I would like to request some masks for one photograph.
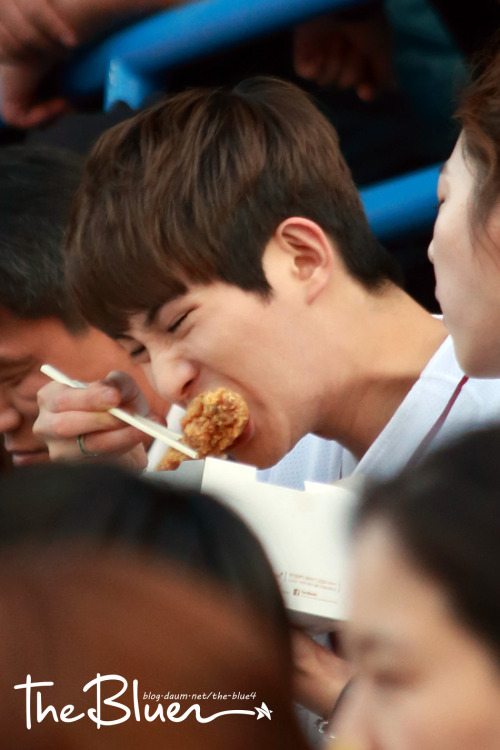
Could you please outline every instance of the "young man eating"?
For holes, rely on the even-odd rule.
[[[298,471],[292,453],[271,472],[271,480],[299,486],[303,478],[330,481],[358,469],[372,475],[393,473],[410,460],[416,461],[436,442],[498,414],[500,383],[466,380],[457,365],[446,328],[402,290],[394,261],[372,235],[357,192],[340,152],[335,131],[302,91],[288,83],[270,79],[252,79],[231,90],[193,90],[172,97],[103,134],[90,157],[74,207],[67,239],[67,278],[88,321],[118,340],[136,362],[143,364],[155,389],[166,399],[185,407],[197,394],[223,386],[244,396],[251,416],[246,431],[230,451],[233,458],[267,470],[296,446],[306,454]],[[121,392],[96,383],[80,393],[52,383],[39,393],[41,412],[35,429],[63,455],[75,452],[75,412],[85,413],[89,450],[105,452],[111,435],[98,429],[103,410],[120,404]],[[306,648],[297,666],[302,700],[322,715],[328,712],[344,678],[333,679]],[[314,460],[318,439],[322,461]]]

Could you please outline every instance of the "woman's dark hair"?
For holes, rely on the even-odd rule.
[[[485,229],[492,210],[500,197],[500,34],[496,34],[491,44],[477,58],[471,72],[471,80],[463,94],[456,116],[462,126],[462,145],[465,157],[472,163],[474,170],[475,186],[472,200],[469,207],[472,231],[480,231]]]
[[[175,489],[164,482],[137,477],[118,467],[95,465],[77,465],[49,464],[16,469],[0,478],[0,549],[13,545],[40,543],[83,542],[106,550],[111,548],[128,549],[154,559],[169,558],[179,568],[211,578],[252,604],[281,630],[285,643],[288,622],[277,583],[261,545],[244,523],[230,510],[212,498],[195,491]]]
[[[444,589],[459,619],[467,625],[493,649],[500,660],[500,446],[500,427],[491,427],[469,434],[430,455],[418,466],[403,470],[395,479],[367,488],[358,510],[355,525],[357,532],[372,521],[381,521],[389,525],[412,560]]]

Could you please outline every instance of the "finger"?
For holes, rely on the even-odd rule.
[[[32,61],[41,56],[46,55],[59,56],[66,47],[52,30],[42,22],[38,15],[40,11],[40,2],[33,3],[28,8],[20,7],[18,3],[3,6],[1,19],[2,29],[2,42],[0,46],[2,61],[13,63]]]
[[[84,389],[74,388],[56,383],[49,383],[38,391],[38,403],[40,410],[44,409],[48,412],[58,413],[78,411],[87,412],[106,412],[111,408],[119,405],[121,398],[120,392],[114,387],[103,381],[96,381]]]
[[[50,46],[71,48],[77,45],[78,41],[75,31],[71,26],[55,9],[51,0],[29,0],[21,6],[18,0],[11,8],[17,15],[16,19],[12,13],[10,21],[27,44],[30,40],[36,48],[45,49]]]
[[[294,67],[297,75],[307,80],[315,80],[320,72],[322,64],[321,58],[315,54],[315,56],[303,57],[296,54]]]
[[[46,441],[50,439],[72,439],[80,434],[98,431],[110,431],[124,429],[124,423],[120,420],[106,412],[67,411],[60,413],[54,413],[41,410],[38,417],[33,426],[33,432]]]
[[[60,57],[62,52],[65,48],[54,40],[39,34],[33,27],[26,27],[19,29],[10,25],[7,32],[5,25],[2,33],[3,39],[1,47],[1,61],[11,64],[29,63],[33,63],[39,59],[50,55],[55,58]]]
[[[314,79],[318,72],[320,65],[320,59],[317,47],[314,43],[313,39],[309,38],[305,31],[298,29],[294,39],[294,67],[296,74],[306,79]]]
[[[91,457],[86,454],[96,454],[95,458],[102,460],[119,458],[136,451],[137,446],[141,445],[143,434],[133,428],[127,426],[112,432],[101,432],[79,433],[70,438],[63,440],[53,440],[47,441],[51,461],[69,461],[87,459]],[[80,435],[86,453],[82,453],[78,439]],[[138,464],[137,459],[132,462]]]
[[[294,39],[294,67],[297,74],[306,79],[315,80],[320,73],[330,49],[336,33],[326,22],[324,17],[302,25],[295,30]]]
[[[145,415],[149,412],[149,407],[145,397],[135,380],[127,373],[120,371],[111,371],[102,382],[115,388],[121,395],[120,405],[130,407],[136,412]]]
[[[346,43],[343,53],[342,61],[337,74],[336,83],[339,88],[346,89],[356,86],[362,82],[364,61],[362,53],[351,45]]]
[[[47,0],[44,0],[45,6],[47,6],[46,16],[48,24],[52,30],[52,32],[59,40],[63,44],[67,47],[75,47],[81,42],[76,31],[71,24],[71,23],[62,17]]]
[[[368,64],[366,74],[356,87],[356,92],[359,98],[363,101],[373,101],[380,94],[384,91],[388,91],[395,88],[395,82],[393,77],[384,77],[383,79],[376,74],[371,64]]]
[[[368,102],[375,99],[376,92],[374,86],[368,83],[361,83],[356,88],[356,92],[360,100]]]
[[[27,54],[21,41],[13,32],[11,28],[2,20],[0,23],[0,62],[10,64],[15,63],[26,62],[26,57],[31,58],[33,53]]]
[[[25,130],[36,127],[64,114],[70,110],[69,102],[62,98],[57,98],[32,106],[24,102],[11,101],[6,99],[2,99],[0,107],[2,117],[6,123],[12,127]]]
[[[79,43],[78,35],[70,23],[63,18],[54,8],[49,0],[41,0],[41,4],[44,14],[44,20],[43,25],[45,30],[55,37],[65,46],[69,48],[76,47]]]
[[[318,85],[323,86],[333,84],[337,85],[337,79],[343,63],[345,44],[344,38],[340,34],[335,34],[330,38],[327,52],[324,57],[322,68],[316,79]]]
[[[126,454],[138,445],[142,444],[144,440],[149,440],[148,436],[133,427],[125,426],[123,428],[109,432],[104,432],[100,431],[92,433],[85,434],[84,439],[84,443],[85,447],[88,452],[117,457]]]

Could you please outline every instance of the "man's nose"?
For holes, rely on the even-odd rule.
[[[155,362],[153,357],[149,367],[149,376],[153,387],[166,401],[184,406],[190,401],[193,396],[192,389],[197,372],[196,368],[188,360],[171,358],[167,360],[163,359],[159,362]]]

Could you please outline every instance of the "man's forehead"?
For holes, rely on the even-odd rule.
[[[30,333],[33,326],[33,321],[28,321],[17,317],[7,310],[0,306],[0,367],[5,368],[14,365],[28,364],[33,358]],[[35,333],[33,338],[36,338]]]
[[[63,324],[58,320],[50,318],[27,319],[18,317],[6,309],[0,306],[0,363],[4,364],[21,363],[44,355],[44,348],[51,347],[64,346],[65,342],[64,336],[60,336],[65,332]]]
[[[134,339],[137,334],[147,329],[150,325],[147,323],[148,317],[148,312],[142,312],[140,313],[136,313],[128,317],[125,330],[119,334],[112,337],[119,341],[125,341]]]

